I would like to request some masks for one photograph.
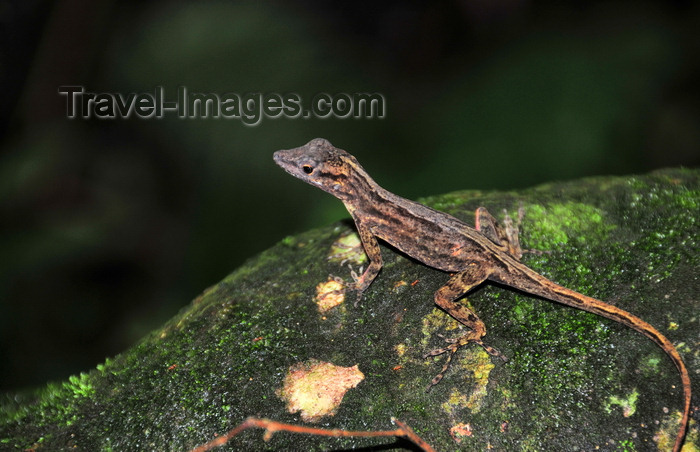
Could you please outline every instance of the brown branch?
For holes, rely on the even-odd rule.
[[[277,422],[269,419],[250,417],[226,434],[193,449],[189,452],[204,452],[223,445],[244,430],[255,427],[264,429],[265,432],[263,437],[264,441],[269,441],[272,435],[279,431],[284,431],[292,433],[334,437],[393,437],[406,439],[420,448],[425,452],[436,452],[433,448],[416,434],[408,425],[392,417],[392,422],[398,426],[396,430],[376,431],[349,431],[338,429],[324,429]]]

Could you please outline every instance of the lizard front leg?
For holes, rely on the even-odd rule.
[[[358,277],[353,271],[352,275],[355,282],[348,288],[357,291],[357,298],[355,302],[355,307],[359,302],[363,292],[366,290],[376,277],[383,266],[383,261],[380,248],[377,240],[370,230],[362,222],[355,218],[356,226],[365,252],[369,260],[369,264],[362,274]]]
[[[450,344],[446,347],[430,351],[425,357],[441,355],[448,352],[448,357],[441,371],[435,376],[428,387],[428,390],[441,381],[449,367],[454,355],[459,348],[470,343],[478,344],[486,350],[489,354],[506,359],[498,350],[483,343],[482,338],[486,333],[485,325],[474,311],[455,301],[486,280],[489,276],[489,265],[479,262],[471,262],[464,270],[452,276],[446,284],[436,291],[434,300],[437,305],[458,321],[471,330],[465,334],[455,339],[445,339]]]

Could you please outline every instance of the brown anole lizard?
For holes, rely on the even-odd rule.
[[[645,335],[665,351],[679,371],[684,394],[683,415],[673,451],[680,451],[688,427],[691,399],[691,387],[688,371],[680,355],[672,343],[654,327],[638,317],[619,308],[561,286],[540,275],[520,262],[519,246],[514,246],[492,216],[483,208],[477,209],[477,230],[454,217],[389,192],[378,185],[351,154],[336,148],[327,140],[318,138],[299,148],[274,152],[274,161],[288,173],[335,196],[343,202],[353,218],[370,264],[349,288],[358,290],[358,298],[377,276],[383,264],[382,257],[377,238],[381,239],[407,255],[431,267],[453,273],[447,283],[435,292],[434,302],[470,330],[457,339],[448,339],[448,346],[430,352],[426,356],[448,355],[445,365],[430,385],[435,385],[442,379],[455,352],[462,346],[472,343],[480,345],[492,355],[501,356],[498,351],[482,342],[487,329],[474,311],[456,301],[477,286],[488,280],[614,320]]]

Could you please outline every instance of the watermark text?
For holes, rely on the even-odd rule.
[[[155,87],[153,92],[133,93],[95,93],[87,91],[84,86],[68,85],[57,88],[59,95],[65,97],[66,114],[69,119],[126,119],[134,117],[142,119],[161,119],[168,115],[183,119],[231,119],[240,120],[244,125],[253,126],[259,125],[263,119],[290,118],[383,119],[386,115],[386,102],[384,96],[378,93],[321,93],[314,95],[308,105],[298,93],[228,93],[224,94],[193,92],[183,85],[177,88],[175,99],[168,98],[162,85]]]

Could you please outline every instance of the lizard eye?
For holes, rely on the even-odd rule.
[[[305,174],[311,174],[314,170],[314,168],[312,166],[308,165],[303,165],[302,168]]]

